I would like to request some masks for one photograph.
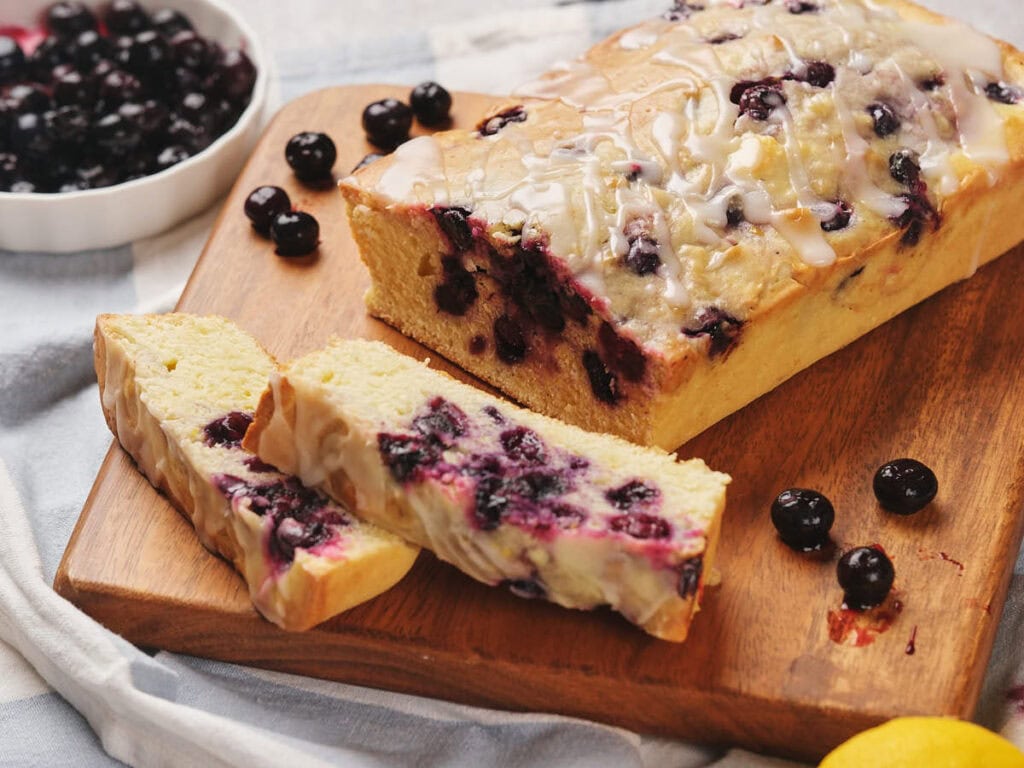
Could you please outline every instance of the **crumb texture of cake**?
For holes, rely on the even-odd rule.
[[[1024,240],[1024,219],[1014,209],[1024,190],[1024,60],[1018,51],[954,21],[901,0],[710,0],[678,3],[659,17],[612,36],[579,58],[524,86],[471,130],[453,130],[415,139],[341,182],[352,230],[372,278],[368,310],[530,407],[599,430],[670,449],[832,352]]]
[[[477,580],[505,587],[521,597],[543,598],[567,607],[585,609],[607,605],[658,638],[684,640],[712,565],[729,476],[711,470],[699,459],[680,461],[660,450],[638,447],[614,436],[591,433],[515,406],[437,372],[379,342],[334,340],[327,348],[302,357],[272,375],[244,444],[247,449],[356,509],[366,519],[430,550]]]
[[[151,483],[167,494],[179,510],[192,522],[203,545],[230,561],[245,579],[255,608],[269,620],[288,630],[305,630],[392,587],[411,568],[419,550],[392,534],[360,520],[342,505],[244,450],[240,445],[275,363],[253,338],[225,318],[182,314],[158,315],[102,315],[97,318],[94,350],[102,407],[108,426]]]

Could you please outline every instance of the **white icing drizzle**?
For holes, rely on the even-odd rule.
[[[395,160],[388,167],[377,182],[376,188],[379,193],[396,200],[406,199],[411,197],[417,199],[423,198],[435,204],[446,204],[448,200],[447,185],[442,151],[432,136],[421,136],[404,143],[395,150]]]

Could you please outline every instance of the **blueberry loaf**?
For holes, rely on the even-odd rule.
[[[193,524],[202,543],[234,564],[246,581],[254,605],[267,619],[290,631],[309,628],[388,589],[406,574],[419,550],[391,534],[359,520],[344,507],[241,449],[240,442],[275,363],[252,338],[224,318],[174,314],[138,316],[101,315],[96,321],[95,360],[103,410],[110,429],[153,485],[163,490]]]
[[[326,349],[303,357],[273,375],[243,444],[246,448],[350,505],[368,520],[424,547],[483,583],[506,586],[519,596],[544,598],[568,607],[585,609],[607,604],[656,637],[680,642],[685,638],[713,560],[728,476],[708,469],[700,459],[680,462],[656,449],[640,448],[613,436],[593,434],[511,405],[439,373],[374,341],[335,341]]]
[[[454,130],[412,140],[341,182],[351,226],[372,279],[368,310],[532,408],[598,430],[671,449],[789,377],[1024,240],[1024,219],[1015,209],[1024,195],[1024,63],[1020,53],[967,27],[901,0],[681,0],[661,17],[619,33],[521,90],[471,130]]]

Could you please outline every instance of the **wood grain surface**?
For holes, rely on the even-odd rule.
[[[1016,309],[1024,292],[1024,253],[1019,249],[807,370],[684,446],[679,455],[698,455],[733,476],[720,547],[721,587],[710,589],[685,645],[654,640],[608,611],[574,612],[479,585],[425,552],[402,584],[382,596],[303,634],[286,634],[254,613],[240,577],[201,547],[189,525],[151,488],[116,444],[107,456],[57,574],[55,589],[93,616],[137,644],[377,687],[514,710],[539,710],[596,719],[638,730],[813,759],[855,732],[900,714],[972,716],[1022,534],[1024,498],[1024,322]],[[284,143],[299,130],[325,130],[339,145],[336,173],[343,175],[367,152],[358,121],[364,104],[387,95],[405,96],[405,88],[361,86],[324,90],[291,103],[277,115],[232,192],[181,300],[179,310],[231,316],[281,358],[306,353],[334,335],[376,337],[423,358],[427,351],[365,315],[361,298],[368,280],[353,247],[337,191],[305,189],[293,179],[283,159]],[[842,598],[834,573],[837,554],[816,558],[796,555],[779,542],[767,515],[773,496],[790,485],[818,488],[831,498],[838,514],[833,534],[838,548],[880,542],[894,559],[901,610],[890,629],[862,648],[830,640],[828,618]],[[316,213],[324,239],[315,259],[291,261],[274,256],[272,245],[252,232],[241,210],[250,189],[268,182],[286,187],[297,207]],[[941,481],[938,499],[923,512],[905,519],[881,512],[871,492],[871,477],[880,463],[904,455],[929,463]],[[493,98],[457,93],[456,120],[472,126]],[[905,653],[915,631],[915,653]]]

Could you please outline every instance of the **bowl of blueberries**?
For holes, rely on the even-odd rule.
[[[267,66],[260,44],[244,20],[219,0],[103,0],[69,1],[0,0],[0,249],[58,253],[110,247],[158,233],[210,206],[233,182],[258,137],[267,89]]]

